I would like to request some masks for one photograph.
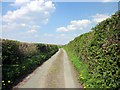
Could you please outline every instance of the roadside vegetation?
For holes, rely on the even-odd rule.
[[[83,87],[87,89],[92,88],[116,88],[116,89],[120,88],[120,11],[117,12],[109,18],[103,21],[97,25],[93,28],[92,27],[92,31],[81,35],[77,37],[72,41],[71,41],[67,44],[64,47],[70,57],[70,58],[78,72],[79,72],[79,80],[83,86]]]
[[[56,45],[45,44],[31,43],[26,43],[10,40],[6,40],[4,39],[1,41],[2,45],[2,89],[5,90],[9,90],[16,84],[25,77],[39,66],[44,62],[47,60],[54,54],[58,51],[58,46]]]
[[[120,10],[113,15],[109,18],[103,21],[94,27],[91,32],[86,33],[79,36],[74,39],[64,46],[60,46],[47,44],[31,43],[26,43],[17,41],[1,39],[0,42],[2,46],[2,89],[5,90],[9,90],[15,85],[32,72],[39,66],[44,62],[47,60],[54,54],[58,51],[58,48],[64,47],[64,48],[67,52],[70,58],[70,59],[79,73],[79,80],[83,86],[83,87],[87,89],[92,88],[101,88],[105,89],[108,88],[115,89],[119,89],[120,87]]]

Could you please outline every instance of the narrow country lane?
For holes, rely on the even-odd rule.
[[[67,55],[67,54],[64,49],[59,49],[59,51],[48,60],[45,62],[39,67],[31,74],[27,77],[21,82],[16,86],[14,87],[17,88],[82,88],[82,87],[78,81],[77,79],[77,75],[76,71],[70,61]]]

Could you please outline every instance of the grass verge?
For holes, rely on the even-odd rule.
[[[80,83],[81,83],[84,88],[88,88],[90,84],[88,81],[89,81],[90,77],[88,71],[88,66],[83,62],[76,56],[72,53],[71,53],[69,49],[65,47],[64,49],[65,49],[68,55],[69,56],[72,63],[79,74],[79,75],[78,79]]]

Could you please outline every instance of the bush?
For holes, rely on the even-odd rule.
[[[65,46],[66,50],[67,49],[68,53],[70,53],[74,54],[74,57],[78,57],[79,61],[87,65],[87,71],[89,72],[87,76],[87,77],[82,76],[84,77],[84,80],[79,80],[84,84],[82,85],[88,88],[120,88],[120,11],[118,11],[110,18],[107,19],[97,25],[96,27],[92,28],[92,31],[88,33],[81,35],[66,45]],[[78,71],[81,73],[82,71]],[[78,65],[80,65],[79,63]],[[84,69],[83,71],[84,72]]]
[[[54,53],[58,51],[58,47],[55,45],[44,44],[32,43],[24,43],[16,41],[11,40],[7,40],[3,39],[2,42],[2,53],[3,51],[2,55],[3,59],[2,57],[2,62],[3,66],[2,67],[3,71],[2,76],[2,83],[3,81],[2,86],[3,90],[9,90],[13,87],[12,86],[19,82],[20,79],[25,77],[27,74],[31,73],[34,69],[40,65],[53,55]]]

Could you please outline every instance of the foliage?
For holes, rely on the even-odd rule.
[[[81,35],[73,40],[74,41],[69,42],[65,47],[67,49],[68,53],[73,53],[71,54],[75,55],[73,56],[79,58],[74,61],[74,62],[78,60],[81,62],[81,61],[85,64],[87,65],[87,71],[90,72],[86,74],[88,74],[87,77],[84,78],[84,80],[79,80],[84,84],[82,85],[88,88],[120,88],[120,11],[117,12],[109,18],[98,24],[96,27],[92,28],[92,31],[88,33]],[[81,70],[80,72],[86,72],[85,70]],[[77,65],[74,66],[78,67]]]
[[[19,81],[19,79],[23,78],[28,74],[30,73],[36,68],[44,62],[49,58],[56,52],[58,51],[58,47],[55,45],[44,44],[32,43],[25,43],[16,41],[8,40],[4,40],[3,38],[2,43],[2,65],[3,63],[2,70],[3,68],[2,77],[3,82],[2,80],[3,89],[7,90],[11,90],[10,89],[15,83]]]

